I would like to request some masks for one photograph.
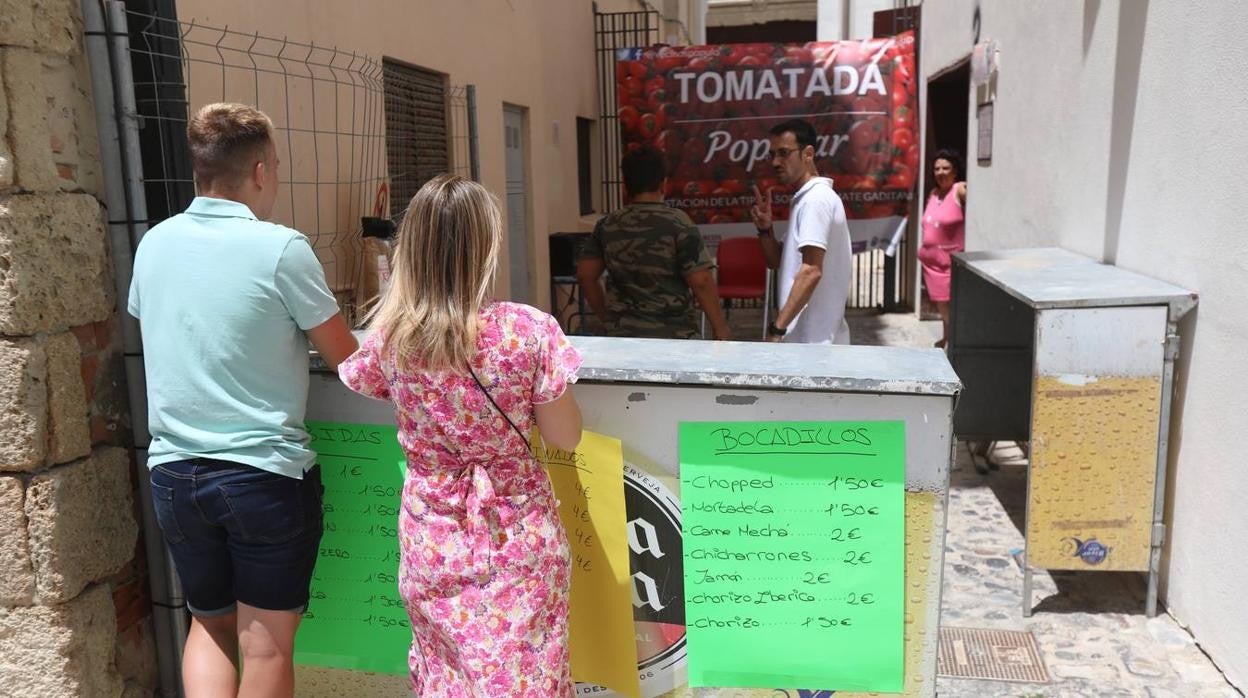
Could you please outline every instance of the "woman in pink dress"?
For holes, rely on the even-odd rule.
[[[918,253],[925,286],[942,319],[942,337],[934,346],[945,347],[949,330],[951,287],[951,254],[965,249],[964,211],[966,199],[966,183],[960,180],[960,156],[955,150],[942,149],[937,152],[933,168],[934,187],[926,203],[922,220],[922,243]]]
[[[523,304],[486,301],[495,277],[502,236],[500,213],[492,196],[480,185],[449,174],[430,181],[415,195],[400,226],[391,285],[371,316],[370,333],[359,350],[338,367],[341,380],[355,392],[392,402],[407,466],[398,525],[401,555],[399,589],[411,622],[410,673],[414,694],[423,698],[571,697],[568,637],[570,566],[567,542],[547,474],[531,452],[526,438],[535,425],[548,446],[573,450],[581,437],[581,413],[569,389],[581,360],[553,317]]]

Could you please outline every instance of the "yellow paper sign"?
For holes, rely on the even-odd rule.
[[[619,440],[585,430],[576,452],[546,449],[537,438],[532,441],[536,455],[546,464],[559,505],[559,513],[566,530],[572,560],[572,584],[570,610],[571,671],[574,679],[601,685],[633,698],[639,698],[640,691],[635,640],[624,492],[622,447]]]

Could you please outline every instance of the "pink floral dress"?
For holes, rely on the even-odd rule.
[[[572,696],[568,640],[570,567],[567,542],[546,471],[466,371],[396,372],[393,362],[380,355],[378,337],[372,334],[339,368],[340,378],[352,391],[394,403],[399,441],[408,458],[398,529],[401,555],[399,587],[414,633],[408,661],[414,693],[422,698],[549,697]],[[581,360],[553,317],[523,304],[497,302],[484,308],[473,371],[518,429],[528,435],[534,423],[534,405],[556,400],[574,379]]]

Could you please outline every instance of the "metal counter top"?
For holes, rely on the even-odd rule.
[[[578,375],[581,382],[721,386],[749,388],[869,393],[934,395],[956,395],[962,386],[942,350],[868,346],[843,346],[591,337],[574,336],[569,339],[582,353],[583,363]],[[324,366],[313,352],[312,370],[324,370]]]
[[[1035,309],[1124,306],[1131,305],[1170,305],[1172,318],[1180,317],[1196,304],[1197,294],[1177,286],[1111,265],[1102,264],[1088,257],[1059,248],[1036,248],[958,253],[953,256],[956,264],[961,264],[1012,296]]]
[[[572,337],[573,344],[581,351],[584,361],[578,377],[582,381],[618,383],[699,385],[836,392],[945,395],[956,395],[962,385],[942,351],[872,346],[843,346],[589,337]]]

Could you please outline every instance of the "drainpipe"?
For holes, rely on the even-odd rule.
[[[1180,350],[1180,337],[1177,323],[1195,304],[1195,296],[1187,303],[1173,304],[1169,310],[1165,343],[1158,436],[1153,519],[1146,600],[1146,616],[1151,618],[1157,614],[1162,554],[1167,532],[1164,517],[1169,455],[1170,429],[1174,395],[1174,373]]]
[[[100,147],[104,201],[108,216],[108,232],[119,321],[121,325],[126,378],[140,494],[143,532],[146,549],[161,695],[170,698],[181,696],[180,673],[182,647],[189,626],[179,584],[172,570],[151,504],[150,483],[146,466],[146,447],[150,440],[147,430],[147,405],[142,359],[142,348],[138,322],[124,310],[132,273],[134,244],[146,230],[147,211],[143,189],[137,122],[124,4],[111,0],[82,0],[85,40]]]
[[[466,88],[466,107],[467,113],[470,162],[470,177],[473,181],[480,182],[480,165],[477,114],[477,97],[475,84],[469,84]]]

